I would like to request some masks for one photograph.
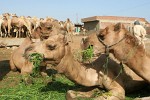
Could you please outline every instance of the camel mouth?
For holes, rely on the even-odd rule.
[[[57,65],[58,65],[60,61],[53,59],[48,58],[44,58],[43,61],[48,64]]]
[[[48,36],[42,36],[43,39],[48,39],[50,37]]]

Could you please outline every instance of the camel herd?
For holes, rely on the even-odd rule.
[[[68,100],[75,100],[79,97],[86,98],[93,98],[91,92],[95,87],[99,89],[105,89],[110,95],[103,94],[105,95],[100,95],[92,99],[99,100],[125,100],[125,94],[129,92],[137,91],[146,85],[149,85],[150,81],[149,76],[150,76],[150,72],[148,68],[149,64],[149,56],[147,51],[145,51],[141,45],[136,45],[136,41],[134,37],[124,28],[122,24],[118,24],[109,26],[104,29],[89,35],[85,38],[82,39],[80,44],[81,48],[85,50],[90,46],[93,46],[94,54],[98,57],[93,62],[87,63],[81,62],[74,58],[73,54],[71,50],[72,47],[68,36],[71,36],[65,33],[71,33],[74,29],[69,27],[72,24],[66,24],[63,22],[59,22],[58,20],[54,20],[50,18],[50,22],[47,18],[43,20],[40,20],[39,24],[35,24],[35,26],[31,28],[27,20],[26,22],[26,27],[30,36],[26,37],[24,41],[12,54],[10,60],[10,66],[12,71],[20,70],[22,75],[27,75],[32,73],[33,65],[28,59],[30,54],[34,53],[38,53],[43,54],[44,59],[40,66],[42,75],[46,75],[46,65],[49,64],[54,65],[58,73],[62,73],[71,80],[90,89],[87,91],[77,90],[71,90],[67,91],[66,98]],[[105,52],[108,48],[110,54],[112,54],[108,60],[108,66],[106,70],[104,70],[104,66],[106,63],[107,55],[106,57]],[[119,61],[125,64],[122,72],[118,77],[118,73],[120,73],[120,66]],[[10,36],[9,30],[5,36]],[[68,18],[66,22],[71,22]],[[16,32],[20,32],[17,29]],[[150,98],[146,98],[147,100]],[[29,79],[24,79],[27,80]]]
[[[20,38],[30,36],[36,28],[41,27],[42,27],[43,24],[50,22],[54,22],[54,21],[60,24],[60,26],[64,28],[68,34],[73,34],[75,28],[73,24],[70,20],[69,18],[65,21],[59,21],[53,18],[48,17],[44,18],[40,18],[28,16],[27,17],[23,16],[17,16],[16,14],[2,13],[4,14],[0,15],[0,37],[13,37]]]

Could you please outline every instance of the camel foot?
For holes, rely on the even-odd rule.
[[[87,87],[89,88],[84,88],[76,90],[71,90],[67,91],[66,98],[66,100],[77,100],[82,99],[80,100],[85,99],[91,99],[94,100],[92,99],[97,100],[93,98],[95,97],[93,96],[95,92],[96,89],[97,90],[97,88],[95,89],[95,87],[93,90],[93,87]]]
[[[78,92],[72,91],[74,90],[69,90],[66,95],[66,100],[73,100],[84,99],[82,98],[86,99],[84,98],[89,98],[91,97],[86,94]]]

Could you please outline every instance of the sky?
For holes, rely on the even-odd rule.
[[[7,13],[15,13],[19,16],[35,16],[39,18],[43,18],[48,17],[46,16],[52,17],[58,20],[64,21],[68,18],[70,18],[72,22],[77,23],[81,23],[81,19],[83,18],[95,16],[117,16],[136,17],[145,18],[149,23],[150,21],[150,0],[1,0],[0,3],[0,14]]]

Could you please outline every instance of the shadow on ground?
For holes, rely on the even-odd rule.
[[[4,61],[0,61],[0,82],[2,80],[5,75],[6,77],[6,74],[10,72],[10,69],[9,60],[2,60]]]

